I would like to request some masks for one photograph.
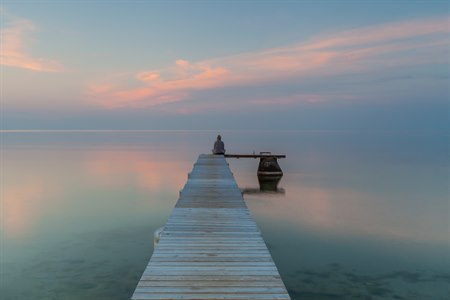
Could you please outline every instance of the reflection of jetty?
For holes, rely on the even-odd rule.
[[[260,233],[246,206],[239,189],[224,157],[220,155],[200,155],[186,183],[161,235],[153,254],[131,299],[290,299],[276,267]]]

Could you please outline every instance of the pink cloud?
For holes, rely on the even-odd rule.
[[[397,42],[408,39],[441,34],[448,35],[449,31],[448,26],[448,17],[443,18],[406,21],[398,23],[392,23],[351,30],[345,31],[331,37],[323,39],[316,39],[304,47],[306,50],[313,50],[335,48],[340,47],[344,48],[349,46],[353,47],[358,46],[377,45],[381,43],[386,43]]]
[[[88,95],[92,102],[109,108],[130,107],[147,107],[191,99],[192,92],[217,88],[270,84],[293,78],[330,76],[374,70],[390,66],[438,63],[448,63],[447,58],[436,54],[448,48],[448,17],[433,19],[408,21],[397,23],[385,24],[335,33],[331,36],[313,38],[309,41],[295,44],[290,46],[270,49],[263,51],[193,62],[181,59],[176,60],[174,64],[160,70],[151,70],[139,72],[133,76],[139,87],[131,88],[123,84],[128,79],[107,83],[112,88],[103,92],[97,90],[106,83],[94,83]],[[322,98],[316,95],[316,98],[294,97],[287,102],[297,101],[320,102]],[[269,104],[273,102],[262,99],[259,104]]]
[[[3,11],[1,11],[0,16],[5,19],[6,26],[0,29],[0,33],[2,41],[2,50],[0,54],[0,64],[2,65],[21,68],[35,71],[46,72],[60,72],[64,70],[62,64],[54,60],[33,57],[27,49],[27,45],[30,39],[30,35],[37,30],[37,26],[29,20],[12,17],[7,14]]]
[[[151,72],[143,72],[139,73],[136,75],[136,79],[137,79],[144,82],[150,82],[155,81],[159,79],[160,79],[160,75],[158,72],[154,72],[150,71]]]
[[[207,89],[221,86],[226,79],[228,74],[226,69],[219,67],[214,67],[210,64],[204,63],[198,63],[192,66],[188,61],[182,60],[177,60],[174,65],[162,72],[156,71],[145,71],[137,73],[134,77],[146,86],[135,88],[122,88],[111,83],[94,84],[90,86],[87,97],[96,103],[108,108],[153,106],[166,103],[175,102],[188,97],[187,91]],[[164,79],[162,73],[166,76]]]
[[[184,67],[188,67],[189,66],[189,62],[185,60],[180,59],[176,61],[176,65]]]

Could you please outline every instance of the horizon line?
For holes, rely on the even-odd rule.
[[[0,129],[0,133],[108,133],[121,132],[125,133],[140,132],[234,132],[238,131],[245,132],[287,132],[332,133],[405,133],[439,133],[450,134],[448,129],[439,130],[435,129],[425,130],[427,129],[411,129],[407,130],[385,129]]]

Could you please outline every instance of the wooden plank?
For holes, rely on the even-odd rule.
[[[172,299],[195,300],[200,300],[204,299],[213,300],[223,299],[244,300],[264,300],[271,299],[288,300],[290,299],[287,293],[275,294],[257,294],[253,295],[245,294],[237,294],[239,293],[225,295],[223,294],[177,294],[173,293],[159,294],[155,294],[141,293],[137,290],[134,294],[132,299],[144,299],[159,300]]]
[[[191,172],[185,185],[161,235],[160,239],[131,299],[290,299],[266,245],[245,203],[226,161],[223,156],[209,155],[200,155]]]
[[[229,286],[220,286],[216,287],[206,286],[173,286],[169,287],[147,286],[139,286],[139,293],[172,293],[187,294],[198,293],[200,289],[202,293],[228,294],[232,293],[259,294],[279,294],[284,292],[284,287],[273,287],[259,286],[255,287]]]
[[[240,275],[229,277],[231,276],[219,275],[217,274],[207,277],[199,275],[180,275],[172,276],[162,275],[158,276],[152,275],[146,275],[144,274],[141,279],[145,281],[175,281],[190,282],[195,281],[199,282],[220,281],[236,281],[255,282],[253,281],[262,282],[271,282],[269,283],[277,282],[281,283],[281,279],[279,275],[262,275],[254,276]]]
[[[233,281],[229,280],[219,281],[220,280],[212,281],[171,281],[167,280],[163,281],[151,281],[141,280],[138,285],[138,287],[200,287],[261,287],[259,286],[268,287],[283,287],[283,284],[278,281],[266,282],[268,281]]]

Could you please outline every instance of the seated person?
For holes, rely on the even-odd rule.
[[[225,150],[223,141],[221,140],[221,136],[219,135],[218,134],[217,139],[214,144],[213,153],[214,154],[221,155],[225,154]]]

